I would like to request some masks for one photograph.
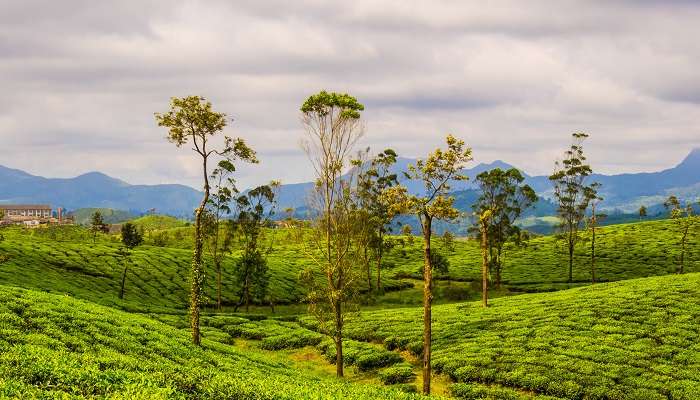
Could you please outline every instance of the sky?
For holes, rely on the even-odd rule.
[[[96,170],[135,184],[179,183],[200,187],[199,163],[194,153],[165,141],[166,130],[157,126],[152,113],[167,111],[172,96],[202,95],[233,120],[225,133],[245,139],[258,153],[260,164],[240,167],[237,178],[242,188],[276,179],[288,184],[312,178],[312,169],[299,144],[304,135],[299,108],[306,97],[321,90],[348,92],[365,105],[363,146],[377,152],[389,146],[405,157],[421,157],[442,144],[449,132],[473,147],[474,164],[501,159],[534,174],[547,174],[567,146],[572,132],[585,131],[591,135],[584,147],[594,171],[605,173],[653,171],[674,166],[700,141],[700,1],[607,0],[571,1],[395,1],[385,0],[323,1],[186,1],[0,0],[0,164],[46,177],[69,177]]]

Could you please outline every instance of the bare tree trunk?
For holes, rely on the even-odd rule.
[[[488,255],[487,234],[487,230],[486,225],[483,221],[481,224],[481,239],[482,261],[482,303],[483,307],[488,307],[488,270],[489,260]]]
[[[383,239],[383,234],[380,233],[379,238],[379,245],[377,261],[377,281],[376,288],[377,286],[377,291],[380,292],[382,288],[381,281],[381,269],[383,253],[384,242]]]
[[[430,394],[431,386],[431,340],[432,334],[431,330],[432,318],[431,312],[432,294],[432,276],[431,253],[431,225],[432,221],[430,216],[424,215],[423,227],[424,241],[424,311],[423,320],[424,324],[423,345],[423,393],[427,395]]]
[[[248,273],[246,277],[245,284],[245,308],[247,314],[249,312],[250,300],[250,271],[247,271]]]
[[[591,243],[591,263],[592,283],[594,284],[596,283],[596,279],[595,260],[595,240],[596,234],[595,225],[593,225]]]
[[[124,298],[125,288],[125,283],[127,271],[128,266],[127,266],[126,262],[125,262],[122,276],[120,293],[119,296],[120,300]]]
[[[220,312],[222,309],[222,280],[221,263],[218,259],[216,262],[217,274],[217,307]]]
[[[499,289],[501,288],[501,247],[497,248],[497,257],[495,261],[496,273],[496,288]]]
[[[204,241],[202,229],[202,217],[207,203],[209,199],[210,192],[207,167],[207,159],[204,155],[203,160],[204,192],[204,196],[195,214],[195,245],[193,254],[191,292],[190,303],[190,318],[193,343],[198,346],[201,344],[200,334],[200,307],[202,287],[204,280],[204,271],[202,257]]]
[[[368,250],[366,245],[363,250],[364,254],[363,254],[366,271],[368,288],[368,293],[371,293],[372,291],[371,273],[370,262],[368,255]]]
[[[573,263],[574,243],[573,234],[571,231],[569,234],[568,246],[569,260],[568,280],[568,284],[573,282]]]
[[[342,314],[342,305],[340,301],[335,301],[334,308],[336,324],[335,330],[336,360],[336,374],[339,378],[344,376],[343,359],[343,345],[342,341],[343,337],[342,331],[343,327]]]
[[[680,266],[679,274],[683,274],[684,272],[684,262],[686,247],[687,236],[689,228],[689,226],[685,226],[683,234],[681,244]]]

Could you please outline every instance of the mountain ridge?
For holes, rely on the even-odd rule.
[[[47,178],[30,174],[24,171],[0,165],[0,203],[48,203],[55,207],[70,209],[93,207],[110,208],[139,213],[154,208],[160,213],[189,218],[201,200],[202,192],[188,186],[179,184],[133,185],[98,171],[91,171],[72,178]],[[655,172],[626,173],[613,175],[593,174],[588,180],[602,183],[601,193],[604,198],[601,208],[632,212],[643,204],[648,206],[662,203],[664,198],[671,194],[681,194],[689,199],[700,198],[700,148],[694,148],[676,166]],[[297,208],[305,206],[308,193],[313,186],[312,181],[281,185],[278,197],[280,210],[288,207]],[[480,173],[495,168],[518,168],[502,160],[486,163],[480,163],[461,171],[471,179],[465,182],[453,182],[452,188],[453,192],[475,190],[474,178]],[[413,193],[419,193],[424,189],[421,182],[408,180],[401,174],[415,159],[399,157],[391,172],[399,174],[399,180]],[[547,176],[531,176],[520,169],[527,183],[543,198],[551,197],[551,184]]]

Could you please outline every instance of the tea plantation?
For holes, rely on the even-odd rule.
[[[42,232],[42,229],[26,230],[14,229],[3,229],[4,241],[0,242],[0,254],[4,255],[0,262],[0,283],[58,293],[65,293],[102,304],[140,312],[186,310],[188,298],[191,250],[175,248],[144,245],[134,249],[131,255],[124,259],[119,253],[120,246],[118,241],[102,237],[94,245],[90,235],[75,228],[63,229],[59,232]],[[298,303],[303,294],[298,282],[299,273],[309,262],[301,255],[298,244],[276,244],[274,250],[267,255],[270,266],[270,299],[277,304]],[[232,268],[237,252],[224,259],[222,270],[222,295],[224,303],[233,304],[239,299],[233,299]],[[206,293],[211,304],[216,297],[213,265],[207,263]],[[126,293],[124,301],[118,298],[123,267],[125,261],[129,268],[127,276]],[[385,287],[399,289],[407,285],[388,277],[383,280]]]
[[[118,254],[120,246],[115,238],[100,236],[96,244],[85,230],[71,228],[59,230],[43,229],[30,230],[4,229],[0,250],[4,255],[0,263],[0,283],[51,292],[66,293],[88,300],[133,311],[186,310],[191,254],[189,250],[172,247],[140,246],[125,260],[129,264],[125,300],[118,300],[120,280],[125,259]],[[599,281],[611,281],[672,273],[676,267],[677,249],[673,221],[654,221],[604,227],[599,230],[597,242],[597,272]],[[566,259],[559,243],[551,236],[530,239],[524,247],[506,248],[503,276],[504,284],[512,291],[549,291],[588,284],[590,279],[587,243],[580,244],[577,252],[573,284],[567,284]],[[268,233],[271,250],[267,255],[270,271],[270,300],[276,304],[295,304],[303,297],[303,290],[298,283],[299,272],[310,264],[304,253],[288,232],[281,231]],[[406,239],[394,237],[394,248],[385,256],[386,264],[383,274],[383,286],[390,291],[413,286],[401,280],[405,278],[418,279],[422,258],[420,238],[416,238],[411,245]],[[463,281],[478,281],[480,272],[480,257],[478,245],[473,240],[458,240],[454,242],[454,250],[446,249],[441,240],[435,239],[435,248],[447,255],[450,262],[449,274],[437,279]],[[233,304],[231,280],[235,253],[223,260],[223,303]],[[700,234],[692,231],[686,271],[700,271]],[[208,263],[206,290],[210,304],[215,297],[214,269]],[[148,217],[147,222],[153,223],[155,217]],[[171,229],[190,229],[185,226]]]
[[[453,387],[454,393],[463,398],[481,398],[485,393],[508,392],[509,388],[521,393],[537,393],[570,399],[700,399],[700,273],[678,276],[655,277],[603,284],[551,293],[532,294],[495,299],[486,310],[477,302],[436,306],[433,311],[433,355],[435,372],[447,375],[458,384]],[[383,343],[386,349],[404,349],[417,354],[422,350],[421,310],[416,308],[361,313],[348,323],[347,335],[355,340]],[[304,319],[306,325],[313,326],[314,320]],[[511,390],[507,398],[517,398]]]
[[[416,399],[420,396],[374,385],[344,383],[338,380],[303,374],[286,363],[271,360],[269,356],[251,349],[243,350],[205,338],[201,348],[191,345],[188,333],[145,317],[57,295],[4,286],[0,286],[0,398],[103,398],[126,399],[333,399]]]
[[[596,271],[598,281],[611,281],[668,274],[676,271],[680,239],[673,221],[669,220],[654,221],[607,226],[596,229]],[[522,246],[507,245],[504,252],[503,283],[515,290],[524,291],[543,291],[566,288],[590,283],[590,251],[589,234],[585,231],[575,253],[574,272],[574,285],[567,284],[568,274],[567,255],[561,241],[552,236],[537,237],[524,242]],[[438,279],[467,280],[479,281],[481,256],[478,244],[475,240],[457,240],[453,243],[454,249],[447,249],[438,237],[433,245],[450,260],[449,275]],[[386,259],[395,266],[390,273],[395,275],[420,277],[418,273],[422,264],[421,239],[416,237],[411,244],[407,244],[404,236],[389,254]],[[686,258],[686,271],[700,272],[700,228],[689,232],[688,251]]]
[[[255,314],[214,312],[215,276],[210,261],[207,265],[206,296],[209,307],[202,318],[203,348],[191,346],[186,313],[189,289],[191,228],[180,222],[151,216],[139,221],[148,232],[164,233],[174,239],[157,247],[149,238],[126,258],[118,252],[121,246],[115,236],[98,235],[96,242],[85,228],[73,227],[27,229],[3,228],[0,244],[0,398],[54,398],[323,399],[329,398],[386,399],[421,398],[412,393],[421,384],[422,308],[402,308],[401,304],[420,304],[421,238],[393,237],[382,275],[387,294],[369,298],[346,320],[344,360],[353,379],[339,380],[332,377],[335,348],[305,311],[303,288],[298,283],[299,272],[310,265],[301,245],[287,229],[270,230],[264,235],[270,272],[270,302],[289,307],[279,315],[258,308]],[[567,283],[566,258],[560,243],[552,236],[534,237],[522,245],[505,248],[504,287],[484,310],[477,302],[455,303],[478,295],[480,251],[474,240],[458,239],[450,247],[437,237],[433,246],[450,260],[449,274],[438,276],[435,289],[439,297],[433,312],[433,367],[439,377],[435,392],[462,399],[674,399],[700,399],[700,232],[691,230],[684,275],[676,275],[678,248],[674,222],[666,220],[601,227],[597,234],[597,276],[602,283],[590,285],[588,242],[577,248],[573,283]],[[232,268],[239,251],[235,250],[223,261],[223,303],[234,305]],[[124,262],[129,266],[125,299],[117,298]]]

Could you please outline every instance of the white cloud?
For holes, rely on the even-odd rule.
[[[4,2],[0,5],[0,135],[0,164],[48,176],[69,176],[96,169],[134,183],[180,182],[196,186],[199,178],[195,160],[163,139],[165,132],[154,124],[153,112],[166,110],[170,96],[202,94],[235,119],[228,133],[244,137],[258,150],[262,164],[241,168],[240,184],[247,186],[279,178],[289,183],[310,178],[311,170],[298,145],[302,132],[297,109],[305,97],[321,89],[349,92],[366,104],[367,143],[377,150],[391,146],[405,156],[421,156],[440,144],[448,131],[464,138],[474,149],[476,161],[502,159],[534,173],[549,173],[552,162],[567,144],[570,132],[584,130],[592,134],[587,148],[594,168],[603,172],[654,170],[673,165],[693,147],[700,146],[700,74],[695,66],[700,65],[700,5],[693,2],[564,1],[496,2],[433,1],[275,2],[245,1],[147,1],[99,2],[76,0],[63,2],[40,1]]]

